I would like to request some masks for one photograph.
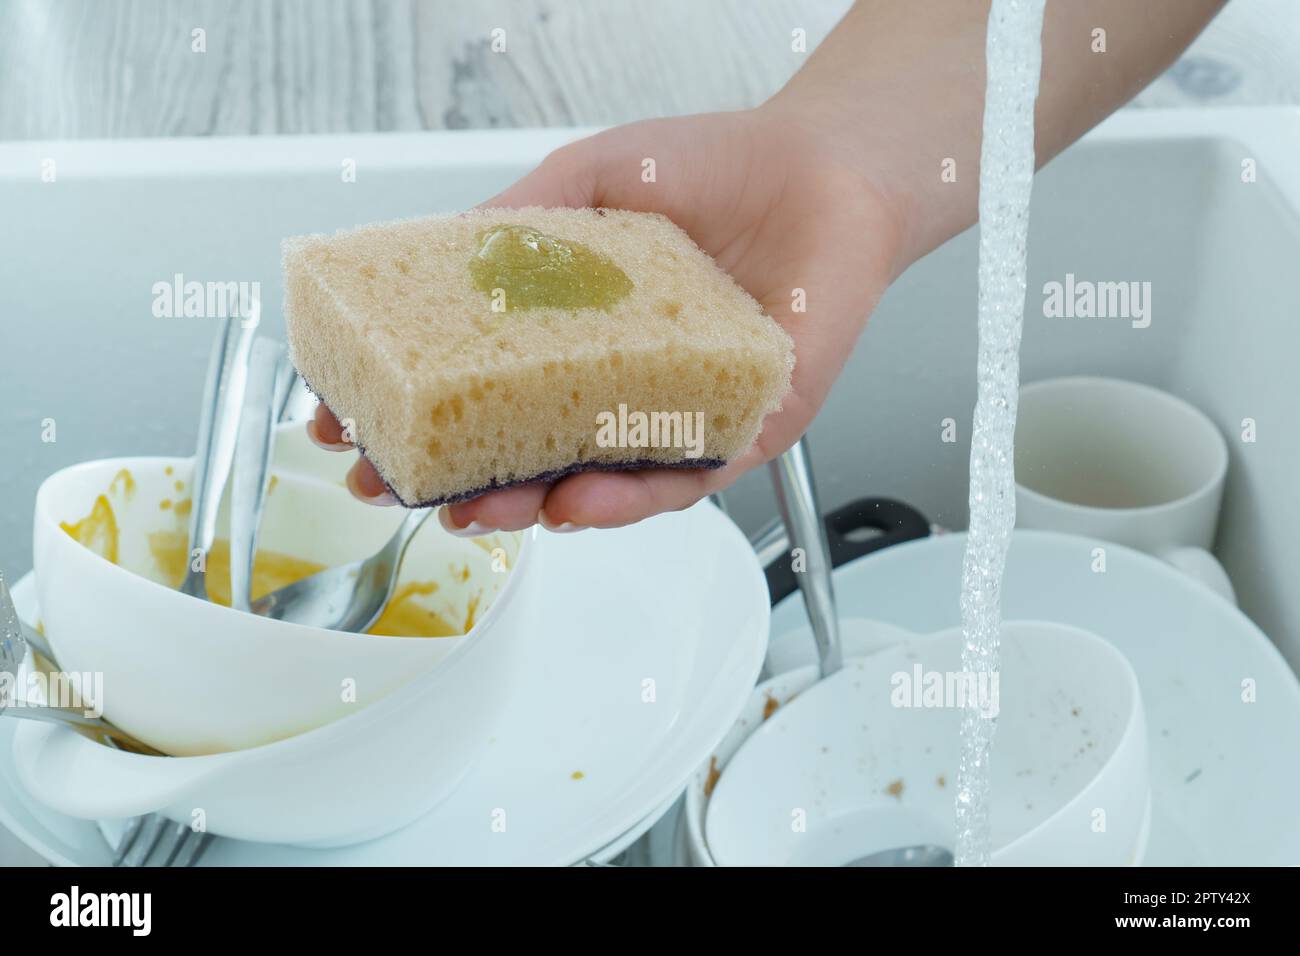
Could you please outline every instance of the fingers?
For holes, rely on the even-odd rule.
[[[307,433],[311,441],[321,448],[331,451],[348,451],[354,446],[342,436],[344,429],[327,406],[322,403],[317,406],[314,418],[307,422]]]
[[[553,152],[535,169],[501,193],[481,204],[481,208],[518,208],[530,206],[555,207],[585,207],[593,204],[596,186],[595,178],[596,170],[588,161],[587,140],[581,140]]]
[[[467,537],[496,530],[508,531],[521,530],[538,523],[553,531],[571,531],[589,527],[610,528],[630,524],[661,512],[686,509],[710,493],[722,489],[755,463],[746,458],[721,469],[697,470],[650,470],[630,472],[586,472],[552,483],[536,483],[492,492],[442,508],[439,517],[445,529]],[[348,490],[362,502],[379,506],[392,506],[399,503],[371,462],[360,455],[345,477]],[[344,439],[342,425],[323,403],[306,425],[309,436],[320,447],[336,452],[355,447]]]
[[[461,535],[483,534],[493,530],[519,530],[538,523],[550,531],[563,533],[590,528],[621,527],[665,511],[683,510],[731,483],[751,465],[746,458],[724,468],[704,470],[652,470],[629,472],[583,472],[550,484],[536,484],[494,492],[443,509],[440,517],[445,528]]]
[[[364,456],[360,456],[348,472],[345,481],[347,488],[357,499],[372,505],[388,507],[399,503],[372,464]],[[317,406],[314,417],[307,422],[306,429],[310,440],[319,447],[329,451],[349,451],[356,446],[344,436],[344,428],[327,406],[322,403]]]
[[[552,488],[545,501],[541,521],[546,528],[568,530],[588,527],[607,528],[624,526],[661,512],[681,510],[692,505],[722,484],[716,471],[657,470],[633,472],[582,473],[565,479]]]
[[[360,456],[346,475],[346,483],[348,490],[357,498],[365,503],[383,507],[393,506],[399,503],[371,463],[364,456]]]
[[[522,530],[536,523],[550,484],[537,483],[494,491],[470,500],[441,508],[439,518],[445,529],[462,536],[472,536],[495,530]]]

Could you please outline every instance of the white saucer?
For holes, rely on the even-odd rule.
[[[674,800],[691,774],[733,723],[754,686],[766,646],[769,610],[765,581],[747,539],[716,508],[707,503],[619,530],[543,536],[539,543],[539,569],[549,617],[563,624],[540,622],[526,645],[526,678],[480,762],[453,795],[417,822],[384,838],[355,846],[317,850],[225,840],[215,842],[203,859],[204,865],[563,865],[602,855],[647,828]],[[13,776],[12,738],[21,722],[0,719],[0,822],[54,864],[104,865],[110,853],[94,822],[56,815],[33,803]],[[34,611],[30,575],[13,587],[14,601],[25,618]]]
[[[1300,865],[1300,816],[1294,807],[1300,784],[1300,684],[1275,646],[1235,606],[1160,561],[1121,546],[1050,532],[1016,531],[1010,551],[1001,602],[1004,618],[1049,620],[1080,627],[1109,640],[1127,656],[1138,677],[1148,723],[1153,819],[1144,865]],[[959,625],[959,586],[965,534],[948,534],[900,544],[849,564],[834,572],[840,614],[874,618],[922,633]],[[769,668],[777,674],[815,660],[802,602],[794,595],[773,609]],[[1092,572],[1092,549],[1105,544],[1106,572]],[[1243,703],[1243,681],[1254,681],[1255,703]],[[845,645],[846,657],[870,651]]]

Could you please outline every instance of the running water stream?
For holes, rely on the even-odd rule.
[[[966,675],[991,675],[999,671],[1000,591],[1015,514],[1013,444],[1019,389],[1019,356],[1026,291],[1026,242],[1033,173],[1035,168],[1034,115],[1041,65],[1041,37],[1045,0],[993,0],[986,38],[987,77],[979,191],[978,393],[973,422],[969,489],[970,523],[964,558],[961,603],[963,634],[962,668]],[[988,866],[991,854],[989,812],[991,747],[996,726],[993,709],[975,695],[966,701],[961,728],[961,753],[957,779],[955,865]],[[991,686],[985,683],[968,678],[967,686]]]

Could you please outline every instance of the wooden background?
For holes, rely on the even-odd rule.
[[[791,30],[803,28],[811,50],[845,11],[849,0],[172,0],[8,0],[0,4],[0,139],[34,139],[316,133],[489,127],[612,124],[639,118],[754,105],[776,90],[804,59],[791,50]],[[1235,0],[1185,58],[1138,99],[1140,106],[1300,102],[1300,0]],[[506,52],[492,52],[492,30],[505,30]],[[194,29],[205,30],[206,53],[192,52]]]

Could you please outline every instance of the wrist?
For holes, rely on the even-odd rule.
[[[905,131],[869,120],[867,106],[855,108],[806,89],[793,90],[788,86],[753,111],[760,122],[774,131],[769,134],[798,143],[801,150],[813,157],[812,167],[851,171],[863,190],[893,226],[894,252],[890,280],[899,277],[910,265],[964,227],[953,215],[955,209],[944,209],[935,201],[945,197],[922,180],[929,173],[905,139]],[[940,168],[937,159],[933,169],[935,185],[939,183]]]

